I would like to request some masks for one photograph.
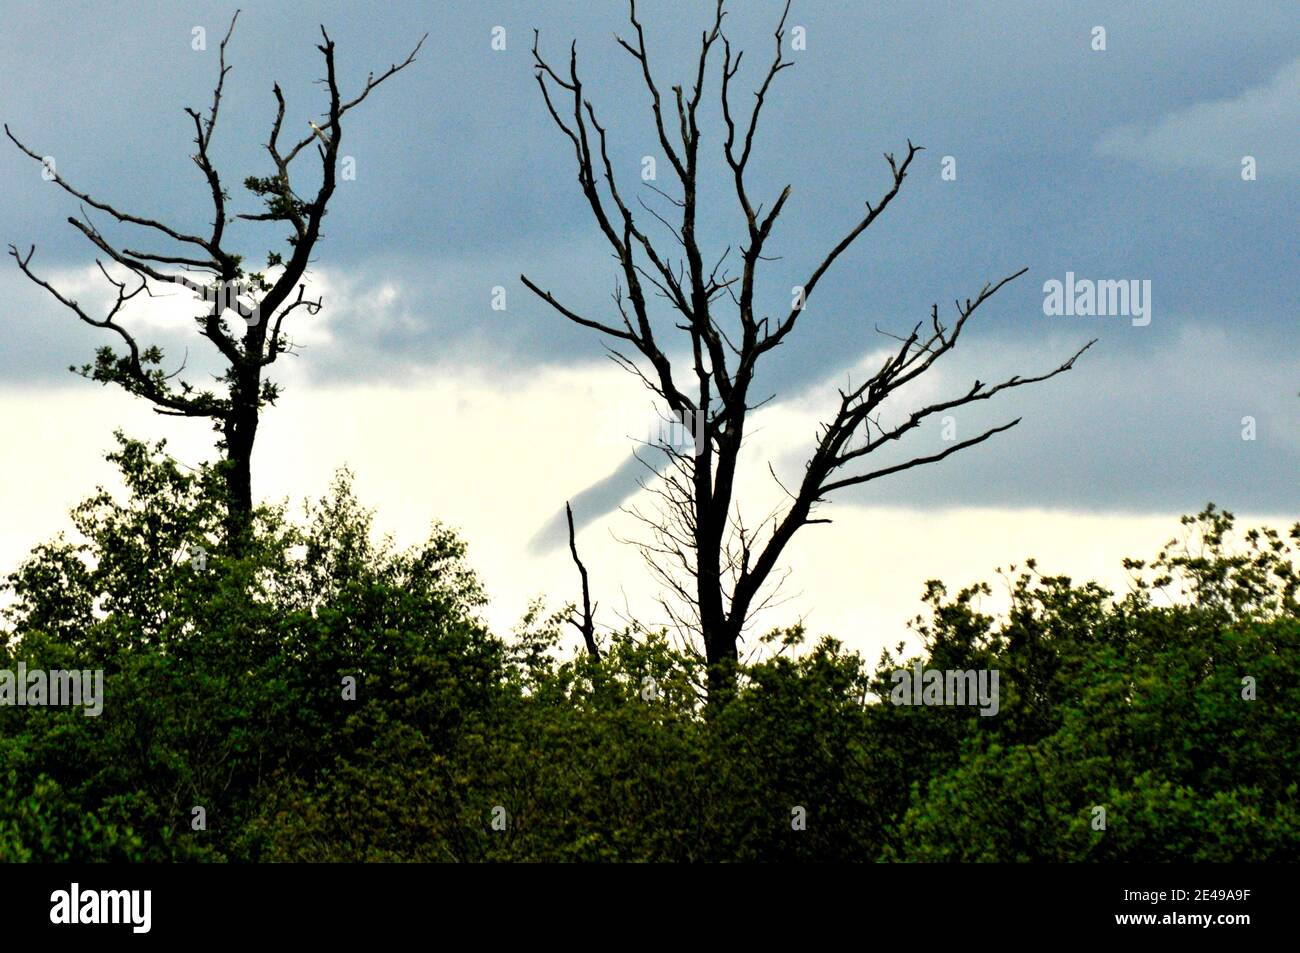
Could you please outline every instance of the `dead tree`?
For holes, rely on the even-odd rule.
[[[230,514],[228,525],[233,544],[252,511],[251,460],[262,407],[276,403],[278,387],[265,378],[266,369],[294,346],[284,331],[286,319],[298,309],[315,315],[323,302],[306,298],[303,278],[321,234],[321,226],[335,187],[344,116],[382,83],[415,60],[423,38],[404,60],[369,78],[358,94],[347,100],[340,94],[335,65],[335,44],[321,26],[328,106],[321,123],[311,122],[311,133],[282,144],[281,135],[286,113],[285,98],[278,84],[272,85],[277,108],[266,147],[274,169],[268,177],[247,176],[243,185],[264,203],[264,211],[236,214],[235,219],[289,225],[286,252],[268,252],[266,271],[246,272],[243,256],[228,249],[226,241],[230,197],[209,153],[220,110],[225,80],[232,67],[226,65],[226,49],[239,15],[237,11],[219,48],[219,73],[208,112],[186,108],[194,127],[197,151],[191,158],[203,175],[215,212],[209,231],[185,231],[155,219],[125,212],[72,186],[5,125],[5,132],[21,151],[45,167],[44,175],[81,202],[81,216],[66,219],[120,269],[115,279],[100,257],[95,262],[116,292],[116,301],[102,318],[91,314],[31,269],[34,245],[24,254],[11,244],[8,251],[24,274],[86,323],[117,335],[122,353],[107,345],[97,350],[94,363],[70,369],[93,381],[116,385],[150,402],[161,415],[209,419],[218,433]],[[163,371],[164,352],[156,346],[142,346],[121,322],[123,309],[141,293],[153,296],[153,283],[180,284],[201,296],[204,312],[196,317],[199,334],[217,350],[225,367],[216,391],[199,388],[180,378],[184,365],[170,374]],[[135,226],[165,247],[143,251],[110,241],[92,221],[87,206],[124,225]],[[314,196],[301,198],[289,178],[294,161],[313,144],[321,163],[321,183]]]
[[[888,153],[889,188],[813,267],[789,313],[763,317],[754,291],[766,244],[792,192],[787,185],[765,211],[751,195],[746,178],[762,109],[776,75],[793,64],[781,54],[788,4],[775,31],[775,55],[765,71],[747,119],[738,114],[731,94],[741,62],[723,32],[724,0],[718,0],[711,27],[703,33],[691,87],[662,92],[650,64],[644,29],[630,0],[631,39],[615,38],[633,59],[646,87],[660,147],[674,172],[676,195],[650,187],[671,206],[672,222],[644,200],[634,203],[669,232],[676,246],[665,250],[647,231],[610,162],[606,132],[578,74],[576,43],[570,46],[567,72],[553,67],[533,44],[536,77],[547,111],[574,151],[580,189],[619,267],[612,320],[583,316],[523,275],[520,281],[563,317],[608,338],[611,356],[641,379],[672,416],[700,434],[686,449],[661,442],[669,466],[656,490],[665,507],[650,524],[654,539],[643,544],[643,553],[684,610],[669,609],[674,622],[700,637],[707,665],[710,705],[734,691],[738,643],[747,621],[763,604],[783,551],[800,527],[829,520],[814,517],[815,507],[830,493],[941,460],[1017,425],[1016,419],[935,453],[872,469],[862,467],[870,453],[899,441],[933,415],[988,399],[1005,390],[1041,381],[1068,370],[1087,345],[1052,371],[990,385],[979,381],[954,397],[914,409],[895,425],[881,426],[881,408],[893,393],[926,372],[955,346],[973,312],[1024,269],[985,287],[945,324],[935,308],[893,347],[880,369],[860,384],[840,391],[839,407],[818,432],[800,485],[787,490],[788,502],[756,526],[745,526],[736,507],[735,486],[748,415],[757,405],[750,394],[758,362],[793,332],[805,303],[829,269],[895,199],[920,148],[909,143],[901,162]],[[726,252],[712,265],[696,236],[701,130],[697,120],[712,56],[720,45],[721,153],[747,226],[737,276],[725,271]],[[648,303],[648,292],[664,300],[688,359],[671,360]]]
[[[565,506],[569,537],[569,545],[572,558],[580,574],[582,597],[582,613],[580,617],[574,613],[570,613],[568,620],[581,634],[589,656],[596,661],[600,661],[601,655],[595,637],[594,613],[595,607],[591,602],[588,572],[578,553],[571,505],[567,501]]]

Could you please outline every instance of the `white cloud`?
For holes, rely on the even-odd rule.
[[[1094,147],[1097,155],[1140,162],[1158,169],[1208,170],[1238,175],[1244,155],[1256,157],[1260,174],[1300,172],[1300,155],[1295,148],[1295,134],[1300,125],[1300,57],[1280,68],[1268,83],[1248,88],[1235,97],[1198,103],[1169,112],[1156,120],[1131,123],[1106,131]]]
[[[506,377],[489,368],[445,365],[415,386],[314,386],[300,379],[264,418],[255,464],[258,495],[297,502],[323,493],[336,467],[351,466],[361,502],[376,509],[378,526],[404,544],[418,541],[435,518],[460,528],[494,599],[488,619],[502,633],[518,621],[530,599],[544,594],[553,608],[577,595],[577,576],[564,547],[536,555],[527,541],[569,498],[625,460],[629,445],[610,439],[609,427],[621,411],[640,422],[643,400],[638,383],[613,365],[595,364]],[[843,501],[825,508],[832,525],[808,527],[797,536],[782,563],[795,568],[784,593],[791,599],[759,620],[761,628],[805,619],[814,634],[832,633],[873,660],[881,648],[905,637],[926,579],[943,578],[952,588],[992,576],[993,569],[1035,555],[1045,569],[1124,586],[1120,557],[1149,554],[1177,529],[1177,513],[1103,514],[1006,507],[881,507]],[[0,390],[0,444],[22,449],[0,473],[0,570],[10,570],[32,545],[69,526],[66,512],[99,482],[115,486],[114,474],[101,459],[116,426],[138,437],[168,436],[175,456],[191,465],[211,455],[211,433],[196,422],[161,419],[117,391],[80,383],[61,388]],[[659,621],[658,594],[635,549],[615,538],[637,537],[639,526],[617,510],[580,530],[579,543],[605,624],[616,624],[624,607],[641,620]],[[776,497],[762,458],[807,443],[825,405],[809,399],[765,412],[741,490],[754,513]]]

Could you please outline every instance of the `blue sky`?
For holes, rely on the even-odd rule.
[[[753,191],[771,200],[787,182],[794,187],[760,291],[774,312],[887,182],[883,151],[904,152],[909,138],[925,147],[898,200],[819,287],[796,334],[772,355],[759,382],[791,408],[853,371],[888,342],[874,328],[898,330],[1024,265],[1031,270],[977,313],[943,380],[951,387],[1050,368],[1092,337],[1100,340],[1071,373],[961,418],[962,431],[1024,415],[1021,427],[944,465],[855,491],[844,503],[937,509],[964,506],[1139,514],[1192,511],[1208,500],[1261,513],[1294,513],[1300,502],[1297,220],[1300,209],[1300,8],[1293,3],[833,3],[803,0],[790,13],[808,38],[772,91],[752,168]],[[330,332],[306,347],[288,391],[349,387],[414,388],[472,368],[503,394],[545,372],[558,413],[579,413],[592,398],[581,376],[604,356],[597,338],[554,315],[518,282],[521,271],[581,311],[608,312],[615,271],[576,187],[571,151],[547,118],[531,70],[532,28],[555,61],[576,37],[581,71],[628,182],[650,154],[666,175],[635,65],[612,38],[628,30],[621,2],[246,3],[227,57],[232,66],[213,155],[243,210],[255,207],[235,182],[268,169],[261,151],[273,113],[272,80],[284,86],[295,133],[323,109],[315,24],[324,23],[337,43],[345,91],[431,34],[417,63],[359,106],[345,135],[358,175],[337,191],[316,260],[336,293],[320,319]],[[199,229],[210,215],[183,108],[209,102],[218,42],[234,6],[209,3],[5,3],[0,42],[0,117],[74,183],[121,206]],[[97,387],[67,375],[102,340],[24,282],[8,259],[0,265],[0,384],[10,396],[74,387],[98,401]],[[70,274],[92,262],[85,240],[62,220],[77,208],[6,141],[0,144],[0,241],[38,245],[35,268]],[[1150,280],[1153,320],[1043,315],[1043,282],[1065,277]],[[643,2],[652,61],[664,87],[687,80],[709,3]],[[734,199],[725,189],[716,109],[707,113],[701,235],[716,254],[740,237]],[[779,3],[734,4],[726,32],[747,54],[739,85],[752,85],[769,57]],[[627,498],[632,468],[615,466],[569,479],[589,522]],[[772,448],[778,472],[798,473],[807,442]],[[184,320],[149,335],[178,358],[187,344]],[[278,244],[275,234],[240,227],[251,260]],[[489,308],[494,286],[507,289],[507,311]],[[940,178],[941,157],[956,158],[956,181]],[[1242,181],[1241,158],[1255,157],[1258,179]],[[191,49],[193,27],[207,29],[207,52]],[[1106,51],[1091,49],[1093,27],[1106,28]],[[1242,418],[1255,418],[1256,440],[1242,440]],[[495,26],[506,29],[505,51],[490,46]],[[938,432],[917,434],[917,447],[938,446]]]

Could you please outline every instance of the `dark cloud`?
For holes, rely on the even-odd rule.
[[[1002,406],[1027,417],[1019,429],[961,459],[862,491],[859,498],[920,505],[1025,504],[1120,509],[1192,507],[1208,498],[1263,508],[1297,503],[1294,356],[1294,305],[1300,286],[1294,263],[1295,181],[1266,163],[1251,184],[1196,168],[1162,172],[1095,153],[1106,131],[1177,115],[1267,82],[1292,57],[1296,7],[1070,5],[866,6],[800,3],[793,14],[809,39],[772,94],[753,164],[753,193],[770,201],[787,182],[794,186],[758,295],[771,314],[885,186],[884,150],[902,150],[909,137],[927,146],[897,202],[822,281],[796,333],[767,361],[758,388],[782,398],[847,370],[882,340],[875,329],[898,330],[1022,265],[1032,271],[984,307],[965,345],[972,370],[1001,353],[1028,360],[1098,332],[1096,322],[1065,325],[1042,314],[1042,282],[1066,275],[1151,280],[1156,314],[1150,329],[1104,328],[1101,348],[1064,380]],[[316,258],[320,273],[336,282],[322,318],[331,339],[306,334],[301,366],[320,384],[418,378],[447,365],[476,365],[511,374],[598,357],[602,341],[562,319],[519,284],[523,272],[583,314],[609,318],[615,269],[576,187],[571,153],[540,104],[527,51],[536,25],[545,50],[562,57],[571,36],[629,192],[659,202],[638,180],[643,155],[659,157],[660,187],[671,190],[634,65],[610,38],[623,27],[621,8],[459,0],[438,5],[274,4],[244,11],[230,54],[233,69],[215,147],[233,192],[244,174],[267,172],[261,147],[272,115],[271,80],[284,84],[292,123],[301,127],[321,109],[312,20],[330,24],[346,86],[390,62],[427,29],[433,34],[419,63],[359,109],[344,150],[356,159],[357,179],[340,184]],[[111,3],[13,9],[0,36],[4,119],[75,181],[128,207],[202,226],[209,219],[203,183],[190,164],[183,106],[206,102],[216,57],[190,49],[193,26],[224,27],[208,5],[158,2],[125,16]],[[104,339],[28,288],[0,301],[0,380],[25,384],[60,381]],[[62,220],[77,209],[5,141],[0,144],[0,241],[41,245],[37,261],[58,269],[90,264],[89,248]],[[726,181],[715,109],[707,119],[701,237],[715,255],[742,234]],[[655,67],[680,81],[703,7],[660,3],[645,7]],[[776,4],[744,4],[727,21],[733,43],[766,56]],[[578,496],[584,522],[617,505],[636,485],[633,461]],[[1198,339],[1223,342],[1193,366],[1161,358]],[[237,233],[254,261],[280,236],[242,225]],[[184,325],[150,333],[178,359],[191,344]],[[1242,416],[1257,417],[1259,438],[1248,445],[1232,435]],[[1111,48],[1091,53],[1087,29],[1106,22]],[[488,41],[494,25],[507,28],[508,50],[494,53]],[[940,180],[942,156],[956,157],[957,181]],[[495,287],[506,289],[507,311],[491,309]],[[0,288],[19,287],[10,261]],[[190,365],[201,372],[206,357],[195,344]],[[551,525],[533,543],[554,541]]]

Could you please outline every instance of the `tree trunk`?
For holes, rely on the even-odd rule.
[[[707,667],[707,704],[710,709],[720,708],[734,695],[737,663],[737,633],[724,611],[721,574],[718,564],[719,549],[715,546],[697,549],[698,559],[697,593],[702,638],[704,643]]]
[[[712,711],[720,710],[735,696],[738,659],[735,637],[725,630],[706,635],[706,660],[708,665],[707,680],[707,708]]]
[[[255,379],[245,379],[236,386],[232,395],[234,404],[224,426],[226,459],[225,464],[225,478],[228,497],[227,531],[229,547],[236,554],[242,551],[244,542],[251,531],[251,517],[253,506],[251,479],[251,461],[259,420],[257,397],[259,382]]]

